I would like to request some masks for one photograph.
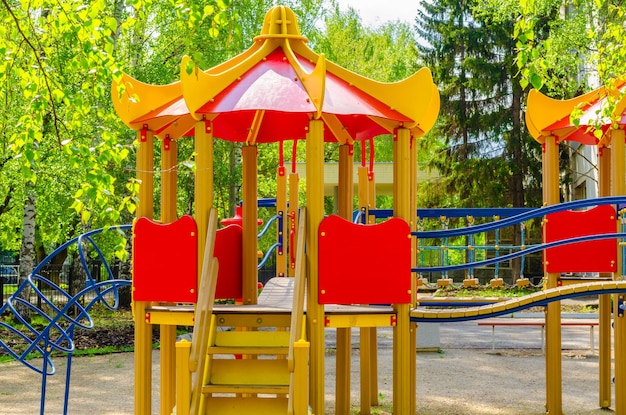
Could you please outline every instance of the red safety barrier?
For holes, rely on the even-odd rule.
[[[411,281],[411,241],[410,228],[403,219],[393,218],[383,223],[370,225],[354,224],[335,215],[324,218],[319,227],[319,304],[401,304],[410,303],[412,286]]]

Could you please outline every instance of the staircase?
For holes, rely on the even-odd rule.
[[[209,294],[197,302],[193,343],[183,342],[177,343],[177,415],[236,415],[249,413],[257,415],[308,415],[308,371],[309,343],[305,340],[304,295],[304,226],[305,216],[304,211],[300,216],[300,227],[296,265],[296,276],[292,279],[285,279],[293,292],[291,306],[277,308],[263,304],[248,306],[226,306],[213,309],[213,297]],[[207,264],[207,278],[202,278],[200,294],[214,291],[215,282],[211,276],[218,273]]]
[[[217,319],[214,315],[209,342],[207,369],[202,388],[206,408],[211,408],[210,414],[225,415],[248,413],[263,414],[287,414],[290,389],[289,350],[290,332],[277,327],[260,326],[231,328],[227,331],[222,331]],[[290,316],[272,316],[276,324],[282,324],[288,328]],[[255,314],[246,319],[254,324],[258,320],[266,320],[266,316]]]

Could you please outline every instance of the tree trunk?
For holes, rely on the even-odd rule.
[[[511,110],[513,127],[510,139],[509,148],[512,153],[513,165],[514,170],[511,179],[511,194],[513,207],[523,207],[525,203],[524,187],[523,182],[525,175],[526,164],[524,158],[522,143],[521,107],[523,91],[516,80],[514,78],[512,84],[513,93]],[[512,262],[512,279],[514,283],[519,278],[523,272],[521,268],[521,258],[515,258]],[[513,239],[512,243],[515,247],[521,245],[521,226],[517,225],[513,227]]]
[[[19,283],[20,285],[32,272],[35,266],[35,257],[36,253],[35,246],[36,204],[36,198],[34,186],[31,182],[27,182],[26,187],[26,198],[24,202],[22,241],[20,252]],[[30,308],[29,308],[18,303],[18,312],[26,321],[30,322]],[[31,289],[27,288],[20,292],[20,297],[29,302]]]

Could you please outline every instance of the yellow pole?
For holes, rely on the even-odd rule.
[[[415,392],[411,390],[412,382],[410,378],[413,371],[409,366],[414,363],[416,350],[411,351],[411,325],[409,317],[410,304],[395,304],[394,308],[396,312],[396,324],[393,329],[394,337],[393,364],[393,401],[394,415],[413,415],[415,411],[411,412],[415,404],[410,403],[415,400]],[[411,179],[410,130],[401,128],[396,131],[397,137],[394,155],[395,176],[394,181],[394,216],[404,219],[407,223],[411,223],[415,212],[411,212],[411,193],[410,189]]]
[[[289,225],[289,229],[287,231],[290,236],[287,236],[288,240],[289,257],[288,276],[293,278],[295,274],[295,252],[297,252],[298,228],[297,224],[298,220],[299,194],[299,175],[296,173],[290,173],[288,178],[289,184],[289,210],[290,220],[288,221]],[[293,252],[294,262],[291,261]],[[290,244],[293,240],[293,245]]]
[[[626,322],[622,312],[619,308],[619,303],[624,300],[624,294],[618,294],[614,300],[613,305],[614,321],[614,348],[615,358],[614,362],[615,372],[615,410],[617,415],[622,415],[626,414],[626,362],[623,349],[626,345]],[[626,195],[625,170],[625,131],[620,129],[618,130],[612,130],[611,143],[611,172],[612,196],[621,196]],[[616,267],[618,274],[616,276],[619,281],[625,277],[621,273],[622,264],[621,249],[618,249],[617,262]]]
[[[360,330],[360,376],[361,405],[360,414],[370,414],[371,403],[373,378],[372,380],[372,364],[371,360],[372,354],[372,332],[375,337],[375,328],[363,327]],[[361,213],[365,215],[365,223],[367,223],[369,206],[368,205],[369,198],[368,167],[361,166],[357,168],[358,186],[358,208]],[[362,141],[360,145],[365,146],[366,143]]]
[[[147,323],[145,318],[147,302],[133,302],[134,307],[135,333],[134,373],[135,379],[134,385],[135,397],[135,415],[151,414],[152,340],[152,325]],[[140,184],[139,191],[139,203],[137,207],[137,217],[146,217],[151,219],[153,215],[154,182],[153,177],[154,155],[154,136],[152,131],[145,129],[138,131],[139,146],[137,152],[136,164],[137,168],[137,178]]]
[[[337,328],[336,333],[336,396],[335,413],[338,415],[348,415],[350,412],[350,373],[351,351],[351,328]],[[345,144],[339,146],[338,198],[337,204],[338,208],[338,216],[350,221],[353,209],[353,159],[350,145]],[[369,414],[369,411],[361,415]]]
[[[368,168],[363,166],[359,166],[357,170],[357,177],[358,181],[357,188],[358,193],[357,198],[358,208],[360,212],[365,212],[366,216],[369,208],[368,203],[369,199],[368,195],[369,191],[368,176]],[[365,218],[365,223],[367,223],[367,215]]]
[[[198,287],[200,283],[201,273],[203,265],[208,223],[210,210],[213,206],[213,150],[214,144],[211,124],[202,120],[195,123],[195,157],[196,167],[194,193],[195,203],[195,218],[198,229]]]
[[[602,408],[610,408],[612,397],[611,372],[611,295],[599,295],[599,406]],[[610,153],[610,148],[598,148],[599,154],[599,196],[604,197],[610,195],[610,162],[611,158]],[[611,276],[611,274],[602,274],[599,276]]]
[[[551,415],[562,415],[561,354],[561,314],[560,301],[548,303],[546,311],[546,385],[547,389],[546,412]],[[544,170],[545,185],[543,190],[544,194],[544,203],[549,206],[560,203],[559,182],[559,148],[556,137],[550,136],[545,139]],[[547,279],[546,288],[557,288],[559,273],[546,273]]]
[[[175,347],[176,339],[176,326],[172,325],[160,325],[160,399],[161,403],[160,410],[160,415],[170,415],[176,403],[176,351]],[[177,199],[177,142],[166,136],[161,142],[161,223],[171,223],[177,219],[176,203]]]
[[[410,178],[409,189],[410,193],[409,200],[409,208],[410,216],[409,225],[411,231],[415,231],[417,222],[417,140],[411,137],[410,146],[410,159],[409,163],[410,171]],[[410,354],[409,353],[410,362],[409,366],[410,372],[409,376],[410,378],[409,393],[411,398],[409,401],[409,413],[416,414],[416,366],[417,340],[416,336],[417,330],[417,323],[409,322],[409,338],[410,342],[409,346]],[[417,277],[412,272],[411,277],[411,299],[410,308],[413,308],[417,301]],[[417,249],[417,242],[416,238],[411,238],[411,267],[416,267]]]
[[[368,203],[369,208],[372,209],[376,208],[376,189],[375,174],[373,171],[368,173],[370,174],[368,185],[369,185],[368,198],[369,202]],[[369,218],[367,223],[372,223],[374,222],[374,218]]]
[[[379,404],[378,391],[378,375],[377,352],[378,349],[377,344],[377,330],[375,326],[370,329],[370,344],[369,349],[370,357],[369,361],[370,369],[370,397],[369,401],[372,406],[375,406]],[[369,172],[367,187],[368,186],[367,198],[368,209],[376,209],[376,193],[375,176],[373,171]],[[368,214],[367,223],[375,223],[374,215],[370,216]]]
[[[287,228],[288,224],[287,217],[287,180],[284,166],[279,166],[277,170],[277,183],[276,206],[277,214],[282,213],[282,217],[278,217],[282,228],[282,233],[277,230],[277,238],[282,238],[282,253],[277,254],[276,265],[276,276],[287,276],[287,251],[289,232]],[[278,144],[282,146],[282,141]]]
[[[161,223],[171,223],[177,219],[177,159],[178,155],[177,142],[166,137],[161,143]]]
[[[324,129],[323,122],[319,120],[310,120],[309,125],[309,131],[306,142],[306,169],[307,187],[306,191],[307,211],[307,269],[308,273],[307,280],[307,315],[311,347],[310,366],[310,395],[312,412],[317,415],[324,415],[324,307],[318,303],[318,259],[319,255],[318,240],[318,230],[324,214],[324,166],[323,139]]]
[[[242,208],[243,222],[243,241],[242,245],[243,255],[243,304],[257,304],[258,264],[258,242],[257,235],[258,231],[257,184],[257,146],[253,145],[246,145],[242,147],[243,181],[243,204]]]
[[[191,349],[191,343],[185,340],[182,340],[175,345],[176,355],[176,379],[177,391],[179,392],[176,397],[176,415],[189,415],[190,410],[191,384],[192,378],[189,366],[189,361]]]

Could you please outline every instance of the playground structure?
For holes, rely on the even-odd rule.
[[[164,86],[148,86],[126,75],[112,87],[113,102],[120,118],[138,134],[137,173],[140,189],[137,219],[133,228],[133,308],[135,319],[135,414],[151,414],[152,327],[158,325],[161,332],[160,414],[279,413],[324,413],[324,329],[337,329],[336,414],[350,414],[350,337],[352,328],[360,328],[360,414],[368,414],[377,402],[376,327],[393,326],[393,406],[395,414],[414,414],[416,398],[416,339],[418,322],[485,318],[536,305],[546,305],[546,411],[552,415],[561,413],[560,299],[581,295],[600,295],[600,407],[611,407],[610,294],[614,294],[615,413],[625,414],[623,295],[626,291],[621,248],[617,250],[624,205],[624,130],[609,128],[595,144],[602,148],[601,185],[603,198],[558,205],[558,142],[575,130],[577,139],[590,140],[588,135],[561,120],[578,104],[600,100],[602,90],[567,102],[556,102],[533,92],[528,101],[527,123],[533,136],[544,146],[544,199],[547,206],[484,225],[434,231],[418,230],[419,214],[416,204],[416,141],[430,131],[439,111],[439,94],[426,67],[404,81],[392,84],[379,83],[347,71],[307,48],[292,11],[282,5],[268,11],[262,31],[250,49],[222,64],[202,72],[184,57],[179,82]],[[453,310],[427,310],[418,304],[416,274],[435,268],[418,266],[420,240],[483,232],[489,227],[518,223],[531,216],[547,218],[545,243],[487,260],[494,262],[533,251],[546,250],[546,290],[530,296],[496,304]],[[266,143],[277,143],[281,150],[277,170],[277,210],[282,253],[277,259],[277,276],[258,295],[257,212],[257,154]],[[216,138],[242,143],[243,193],[241,225],[230,225],[218,230],[213,201],[213,142]],[[367,167],[365,150],[358,173],[357,211],[365,224],[353,224],[353,142],[369,142],[382,133],[394,135],[394,207],[377,219],[372,154]],[[196,170],[194,218],[176,213],[177,140],[194,136]],[[339,184],[336,215],[324,217],[324,142],[339,144]],[[298,174],[287,174],[282,155],[283,141],[306,140],[306,206],[298,206]],[[564,255],[583,257],[584,272],[599,272],[611,281],[584,281],[559,288],[560,272],[581,271],[559,261]],[[603,206],[581,221],[593,225],[586,229],[549,224],[570,221],[571,208]],[[154,222],[154,171],[160,170],[160,219]],[[194,326],[193,342],[176,342],[176,326]],[[154,168],[155,141],[161,145],[161,167]],[[234,305],[213,304],[216,298],[240,300]],[[607,252],[606,256],[589,257],[589,251]],[[480,261],[461,265],[475,269]]]
[[[176,139],[193,136],[196,150],[195,219],[197,230],[198,273],[192,292],[209,276],[214,263],[219,263],[217,286],[221,284],[224,260],[209,248],[215,243],[207,219],[212,206],[212,145],[214,138],[242,143],[243,177],[241,298],[242,305],[226,307],[200,301],[194,311],[214,315],[212,322],[205,316],[195,320],[195,328],[209,340],[174,346],[173,326],[192,324],[193,307],[172,306],[172,298],[138,297],[134,303],[137,325],[135,414],[150,413],[150,356],[147,341],[152,323],[161,325],[161,414],[169,414],[176,405],[176,413],[226,413],[227,406],[243,411],[254,407],[256,413],[324,413],[324,328],[337,328],[336,414],[349,414],[350,338],[352,327],[361,329],[361,414],[367,414],[376,402],[376,327],[393,326],[393,413],[415,414],[415,340],[418,321],[482,318],[537,304],[547,306],[547,410],[551,415],[561,413],[560,344],[559,300],[568,296],[598,294],[619,293],[614,314],[619,318],[624,283],[603,281],[558,288],[560,266],[547,267],[546,291],[528,298],[454,312],[418,309],[414,273],[426,271],[415,266],[419,239],[442,236],[415,231],[419,212],[416,205],[416,140],[428,132],[436,120],[439,108],[438,92],[426,67],[404,81],[392,84],[378,83],[345,70],[307,48],[292,11],[282,6],[269,10],[261,32],[250,49],[222,64],[202,72],[186,57],[181,64],[181,81],[165,86],[149,86],[126,76],[113,89],[114,103],[120,118],[137,132],[139,141],[137,172],[142,184],[138,216],[152,218],[153,137],[159,137],[161,145],[161,223],[176,221],[175,207]],[[280,158],[277,171],[277,214],[286,221],[281,229],[293,231],[301,242],[282,246],[285,256],[298,252],[299,260],[278,266],[277,274],[296,277],[271,281],[277,297],[302,303],[302,294],[291,285],[306,286],[306,308],[267,303],[263,293],[257,299],[257,209],[256,158],[264,143],[278,142]],[[367,167],[365,144],[358,176],[358,211],[366,225],[353,225],[353,143],[370,141],[380,134],[394,135],[394,203],[391,220],[376,224],[373,169]],[[546,226],[548,244],[533,248],[538,251],[548,247],[549,263],[563,254],[564,237],[581,249],[606,249],[605,238],[610,246],[609,268],[588,261],[589,270],[620,275],[621,256],[616,247],[618,215],[613,207],[612,215],[596,214],[589,230],[562,233],[559,226]],[[558,204],[558,167],[554,140],[545,137],[544,129],[555,121],[548,105],[534,110],[536,94],[531,94],[527,119],[534,136],[544,145],[545,204]],[[299,220],[297,173],[286,174],[283,157],[283,141],[306,140],[306,222],[295,232]],[[323,143],[339,144],[339,176],[335,215],[324,218]],[[256,328],[270,323],[278,334],[284,326],[292,337],[270,344]],[[237,360],[216,358],[230,353],[249,357],[266,354],[277,356],[270,364],[254,358]],[[615,178],[623,176],[623,155],[612,158],[611,171]],[[162,270],[145,273],[134,272],[135,286],[145,279],[152,281]],[[161,257],[172,247],[153,242],[147,250]],[[609,333],[603,322],[601,348],[603,362],[611,355],[605,350]],[[230,327],[239,340],[224,340],[219,327]],[[585,202],[589,205],[623,204],[622,198]],[[625,410],[620,391],[615,393],[617,413]],[[599,235],[594,225],[608,223],[611,232]],[[624,389],[621,368],[616,371],[616,389]],[[447,232],[481,232],[481,225]],[[615,183],[611,195],[624,195],[624,190]],[[610,397],[601,396],[600,407],[610,407]],[[616,324],[616,346],[624,331]],[[574,108],[566,102],[557,117]],[[615,347],[616,363],[621,360],[622,349]],[[561,217],[555,213],[548,221],[558,223]],[[540,217],[551,212],[549,207],[537,212]],[[306,318],[301,330],[293,324]],[[277,379],[267,380],[268,373],[277,373]],[[199,369],[197,364],[204,359],[207,367]],[[171,380],[176,369],[178,387]],[[136,255],[135,263],[147,260]],[[296,343],[301,354],[294,353]],[[193,269],[188,278],[193,283]]]
[[[26,279],[0,308],[0,315],[5,314],[12,317],[23,329],[0,320],[0,330],[9,332],[19,339],[17,344],[6,343],[0,336],[0,347],[21,363],[42,376],[41,386],[40,415],[45,413],[47,377],[55,374],[56,370],[52,357],[53,353],[64,353],[67,359],[63,411],[64,415],[68,413],[70,385],[73,353],[75,349],[74,340],[74,329],[90,329],[95,326],[89,312],[98,303],[114,311],[119,305],[119,288],[130,285],[130,281],[115,279],[111,269],[105,257],[95,241],[95,236],[103,232],[102,228],[84,234],[63,244],[40,262]],[[54,257],[75,244],[85,278],[85,287],[73,295],[42,275],[44,269]],[[106,278],[94,278],[86,265],[89,251],[93,251],[102,262],[106,271]],[[116,226],[107,230],[130,230],[130,226]],[[37,318],[45,323],[41,326],[30,323]],[[41,366],[33,362],[32,357],[41,357]],[[29,314],[30,318],[25,318],[25,313]]]

